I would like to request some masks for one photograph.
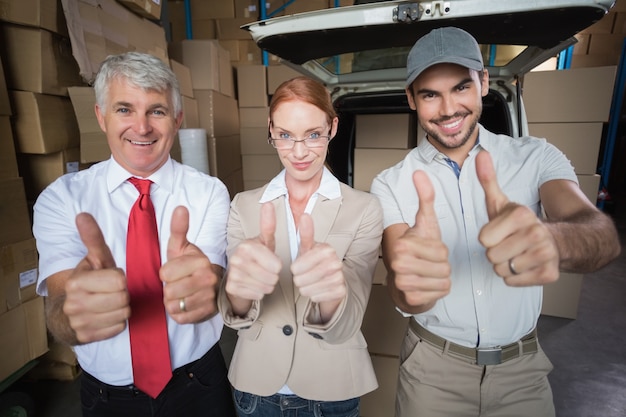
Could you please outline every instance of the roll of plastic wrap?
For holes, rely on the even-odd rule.
[[[180,142],[182,163],[191,166],[204,173],[209,174],[209,162],[207,144],[206,129],[198,128],[179,129],[179,138]]]

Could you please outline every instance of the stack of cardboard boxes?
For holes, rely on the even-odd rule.
[[[34,360],[49,350],[45,323],[43,299],[37,296],[35,290],[38,269],[38,256],[31,228],[30,212],[23,178],[19,174],[16,149],[16,144],[21,145],[12,124],[17,112],[11,104],[11,96],[15,93],[16,77],[11,73],[5,73],[4,68],[11,69],[4,52],[0,59],[0,121],[0,332],[3,336],[0,345],[0,382],[15,374],[21,374]],[[27,14],[28,10],[17,8],[8,10],[2,18],[26,23],[39,24],[38,15]],[[5,36],[4,49],[14,51],[15,43],[12,36],[15,31],[22,30],[21,26],[3,21],[0,26]],[[33,31],[35,38],[41,39],[38,28],[23,27],[24,31]],[[25,56],[33,51],[21,51]],[[35,142],[40,138],[34,136]],[[29,70],[37,64],[33,63]]]

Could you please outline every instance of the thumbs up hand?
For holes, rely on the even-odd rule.
[[[425,172],[418,170],[413,173],[413,182],[419,198],[419,208],[416,214],[414,226],[407,229],[395,242],[391,242],[392,247],[386,252],[391,254],[390,266],[394,274],[394,287],[403,294],[405,303],[416,313],[430,310],[436,301],[449,293],[451,286],[450,274],[451,268],[448,259],[448,249],[442,240],[437,217],[434,207],[435,192],[431,182]]]
[[[86,213],[79,213],[75,221],[79,234],[88,252],[86,256],[71,273],[65,283],[65,300],[63,306],[63,310],[74,333],[78,343],[87,343],[111,338],[123,331],[126,325],[126,321],[130,315],[129,296],[127,289],[125,273],[117,267],[110,250],[105,241],[99,226],[91,215]]]
[[[314,225],[313,220],[309,214],[303,214],[300,218],[298,227],[300,236],[300,243],[298,255],[291,265],[294,285],[299,289],[300,294],[311,299],[311,301],[319,304],[323,323],[330,319],[341,302],[345,297],[347,293],[342,263],[333,247],[326,243],[316,243],[314,239]]]
[[[506,284],[512,286],[522,286],[539,285],[554,281],[559,277],[559,255],[555,240],[547,227],[530,208],[510,201],[500,188],[498,184],[493,162],[489,153],[482,150],[476,157],[476,171],[478,178],[485,193],[485,200],[489,221],[481,230],[479,234],[479,241],[487,249],[486,253],[487,257],[494,267],[494,271],[505,280]]]
[[[262,205],[260,219],[260,235],[253,239],[242,241],[229,259],[229,264],[225,289],[234,314],[240,316],[245,316],[252,304],[252,300],[260,300],[267,294],[272,293],[279,279],[279,273],[282,267],[282,263],[279,258],[274,252],[275,248],[275,239],[276,219],[274,207],[270,201]]]
[[[160,269],[160,279],[165,284],[163,290],[164,304],[167,312],[177,323],[182,324],[195,323],[206,320],[217,312],[216,297],[219,282],[223,272],[223,268],[216,264],[212,264],[208,257],[195,245],[188,241],[187,236],[189,228],[189,210],[183,206],[179,206],[173,211],[170,227],[170,235],[167,248],[167,260]]]

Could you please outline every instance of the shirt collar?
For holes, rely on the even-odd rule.
[[[260,203],[270,201],[282,196],[287,196],[288,192],[285,180],[285,175],[286,171],[284,168],[279,174],[270,181],[263,194],[260,199]],[[341,194],[340,186],[339,182],[333,174],[324,166],[320,185],[316,193],[323,196],[328,199],[340,198]]]
[[[440,153],[427,139],[426,135],[422,137],[417,146],[418,151],[422,158],[428,163],[432,162]],[[476,152],[482,148],[488,150],[490,142],[489,140],[490,138],[486,131],[484,127],[480,123],[476,126],[478,126],[479,132],[476,143],[472,149],[470,150],[469,154]]]
[[[125,169],[111,156],[109,160],[109,165],[107,171],[107,188],[109,193],[113,192],[113,191],[126,181],[133,175]],[[168,158],[165,164],[157,171],[148,177],[152,182],[169,193],[171,193],[173,188],[174,174],[174,166],[171,158]]]

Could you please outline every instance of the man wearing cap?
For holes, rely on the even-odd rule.
[[[399,312],[412,318],[401,351],[396,403],[396,417],[435,416],[554,416],[555,412],[547,376],[552,367],[537,341],[536,326],[542,303],[542,285],[559,279],[559,271],[588,272],[601,268],[618,255],[621,248],[613,221],[597,209],[579,189],[575,172],[566,157],[546,140],[530,137],[514,138],[489,132],[479,122],[482,110],[482,98],[489,92],[489,82],[478,43],[470,34],[458,28],[448,27],[434,30],[417,41],[408,55],[406,91],[409,103],[426,135],[402,162],[380,173],[374,180],[370,191],[379,197],[384,211],[383,257],[388,270],[389,289]]]

